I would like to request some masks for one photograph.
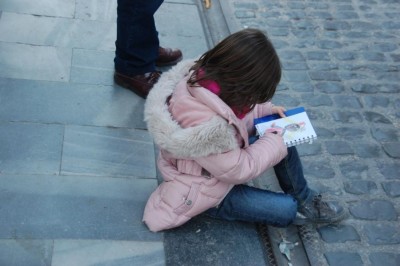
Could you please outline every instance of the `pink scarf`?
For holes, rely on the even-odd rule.
[[[219,85],[216,81],[210,80],[202,80],[198,82],[199,85],[207,89],[213,93],[219,96],[221,89]],[[231,107],[232,110],[239,119],[243,119],[248,112],[249,110],[242,113],[237,110],[233,107]],[[205,74],[205,72],[201,67],[198,71],[198,78],[200,78],[204,76]]]

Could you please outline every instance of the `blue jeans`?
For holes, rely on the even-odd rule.
[[[289,147],[288,154],[280,163],[273,167],[282,190],[286,193],[279,193],[252,187],[243,184],[234,186],[218,207],[209,209],[206,214],[212,217],[221,219],[263,223],[279,227],[285,227],[291,224],[296,216],[298,204],[304,202],[311,193],[303,174],[302,166],[299,156],[295,147]]]
[[[163,2],[163,0],[118,0],[117,15],[117,29],[116,50],[114,62],[116,71],[122,74],[132,76],[143,74],[155,70],[155,62],[158,56],[159,41],[154,19],[154,14]]]

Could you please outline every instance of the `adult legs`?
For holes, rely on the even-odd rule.
[[[155,71],[155,62],[158,56],[159,50],[159,44],[158,33],[155,26],[154,15],[164,0],[118,0],[117,15],[117,38],[116,43],[115,70],[124,75],[131,76],[142,75],[142,74]]]

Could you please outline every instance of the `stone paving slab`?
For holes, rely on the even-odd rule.
[[[70,82],[75,83],[106,85],[112,86],[114,83],[113,77],[114,71],[114,61],[115,51],[101,51],[97,50],[77,49],[73,49],[73,53],[71,67],[71,71]]]
[[[159,33],[159,37],[161,41],[160,45],[167,47],[176,47],[181,49],[185,59],[189,59],[196,58],[206,51],[208,50],[208,43],[205,37],[204,30],[202,24],[202,20],[196,5],[190,5],[177,2],[178,3],[167,3],[163,4],[155,15],[156,23]],[[169,34],[169,32],[174,32],[174,34]]]
[[[143,111],[144,101],[128,90],[106,86],[57,82],[12,79],[0,78],[0,121],[25,122],[31,122],[47,124],[69,124],[95,126],[118,127],[143,129],[147,127],[143,119]]]
[[[207,265],[229,265],[264,266],[269,264],[264,258],[265,254],[261,242],[260,238],[254,224],[231,221],[216,220],[203,215],[201,215],[178,228],[164,232],[164,239],[166,259],[166,265],[198,266]]]
[[[133,176],[143,178],[156,178],[155,161],[155,157],[152,140],[147,131],[141,130],[91,127],[73,126],[67,126],[65,129],[61,167],[61,174],[77,174],[103,176],[111,176],[115,177],[122,176]]]
[[[0,40],[0,77],[5,77],[9,78],[35,80],[64,81],[69,81],[70,69],[72,54],[72,50],[58,47],[42,46],[35,46],[24,44],[20,44],[1,42]]]
[[[75,10],[75,0],[38,0],[34,2],[27,0],[17,0],[19,1],[11,0],[2,0],[1,7],[2,11],[9,12],[25,14],[41,15],[45,16],[58,17],[62,17],[73,18]]]
[[[0,122],[0,145],[1,149],[0,156],[0,174],[55,174],[59,173],[64,130],[63,126],[57,125],[43,125],[27,123],[14,123]]]
[[[24,240],[18,239],[16,240],[0,240],[0,265],[28,266],[41,266],[45,265],[62,266],[66,266],[77,265],[81,266],[98,265],[122,266],[143,265],[164,265],[165,258],[163,246],[163,243],[159,241],[128,241],[106,240]]]
[[[26,265],[35,266],[51,265],[53,245],[53,240],[36,240],[14,239],[0,239],[0,265],[5,265],[22,266]]]
[[[44,46],[53,46],[63,48],[83,48],[88,49],[111,50],[115,50],[116,22],[111,22],[71,19],[73,18],[52,17],[36,16],[28,14],[23,14],[3,12],[0,27],[0,41],[20,43]]]
[[[52,261],[52,266],[63,266],[78,265],[82,266],[97,265],[123,266],[142,265],[164,265],[164,251],[162,242],[130,241],[115,241],[93,240],[55,240]]]
[[[75,14],[75,18],[84,20],[105,21],[116,21],[117,17],[117,13],[116,11],[117,5],[117,1],[105,0],[90,1],[80,0],[76,0]]]
[[[0,179],[0,239],[97,239],[120,240],[149,241],[160,241],[162,235],[151,233],[141,221],[145,202],[150,194],[155,188],[156,184],[155,180],[104,177],[100,178],[85,176],[26,175],[13,175],[1,174]]]

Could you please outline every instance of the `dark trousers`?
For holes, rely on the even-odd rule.
[[[116,71],[122,74],[133,76],[150,72],[155,70],[155,61],[158,56],[158,50],[159,44],[158,33],[155,26],[154,15],[164,0],[118,0],[117,15],[117,29],[116,50],[114,62]]]

